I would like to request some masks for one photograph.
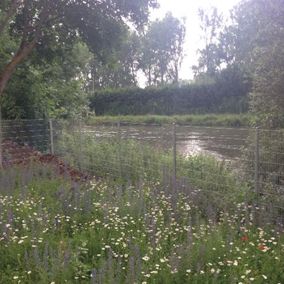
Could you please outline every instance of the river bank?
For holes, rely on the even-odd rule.
[[[119,122],[125,124],[134,124],[159,125],[170,124],[175,123],[181,125],[204,126],[232,127],[247,127],[251,126],[252,115],[248,114],[204,114],[200,115],[177,115],[171,116],[155,115],[133,116],[93,116],[89,117],[86,121],[88,125],[98,125],[118,123]]]

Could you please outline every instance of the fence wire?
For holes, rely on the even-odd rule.
[[[18,121],[2,121],[0,125],[0,164],[4,167],[14,164],[21,164],[30,159],[31,153],[42,153],[54,155],[59,157],[71,166],[98,177],[110,177],[129,182],[153,177],[161,182],[165,189],[173,191],[182,191],[203,202],[205,195],[208,209],[213,203],[216,207],[239,194],[241,198],[235,202],[243,202],[248,207],[253,206],[256,219],[275,224],[284,224],[284,130],[278,130],[189,126],[171,125],[124,125],[118,122],[111,125],[89,126],[80,121],[48,120],[20,120]]]
[[[40,151],[42,153],[46,153],[50,151],[50,135],[47,121],[43,120],[2,120],[0,126],[0,144],[1,148],[0,163],[2,167],[13,164],[21,164],[26,162],[30,160],[31,156],[37,153],[36,151]]]

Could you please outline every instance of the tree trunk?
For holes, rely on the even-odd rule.
[[[164,73],[165,72],[161,71],[161,85],[164,85]]]
[[[152,82],[151,73],[151,66],[149,66],[148,71],[148,86],[151,86]]]
[[[33,42],[26,43],[22,43],[19,49],[15,55],[12,59],[4,68],[0,74],[0,97],[2,96],[7,84],[16,68],[32,51],[36,44],[36,40],[31,41]]]
[[[175,67],[174,65],[175,70],[174,79],[174,83],[178,84],[179,78],[179,69],[178,64],[179,63],[175,62]]]

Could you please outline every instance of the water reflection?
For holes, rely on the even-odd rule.
[[[187,157],[191,155],[202,154],[209,154],[223,160],[233,160],[240,157],[242,148],[245,144],[249,133],[249,129],[240,129],[200,127],[186,126],[176,126],[177,152]],[[85,131],[97,137],[111,138],[119,135],[123,139],[133,139],[143,141],[165,149],[171,149],[173,145],[173,126],[150,126],[132,125],[130,126],[106,126],[86,127]]]

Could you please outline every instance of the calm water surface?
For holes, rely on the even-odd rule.
[[[233,160],[240,157],[242,148],[244,147],[249,133],[249,129],[227,128],[193,127],[192,126],[176,126],[177,151],[184,156],[199,154],[209,154],[223,160]],[[85,132],[92,133],[96,137],[112,137],[119,136],[124,139],[133,139],[145,142],[166,149],[170,149],[173,147],[174,135],[173,126],[143,126],[139,125],[135,126],[131,125],[132,126],[104,126],[86,127]]]

